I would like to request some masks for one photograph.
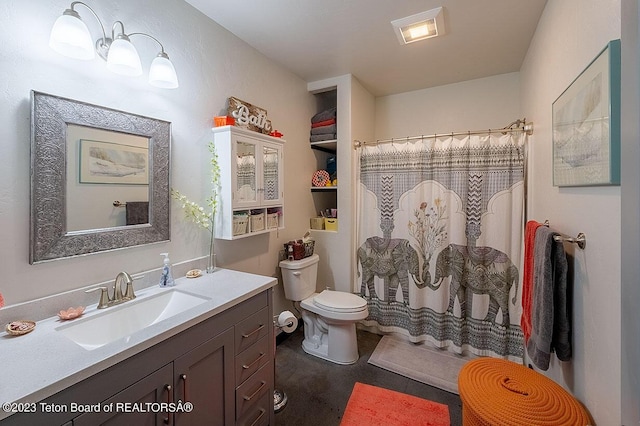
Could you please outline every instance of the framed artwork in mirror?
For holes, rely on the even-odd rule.
[[[79,183],[123,184],[135,184],[148,185],[148,148],[111,142],[80,139],[80,158]]]
[[[556,100],[552,106],[553,172],[553,185],[561,187],[609,185],[620,185],[620,173],[620,40],[612,40]]]
[[[39,92],[31,91],[31,175],[30,264],[48,261],[170,240],[170,235],[170,156],[171,122],[164,121]],[[148,201],[148,223],[130,225],[97,221],[88,225],[75,223],[78,216],[114,216],[114,200],[122,200],[122,194],[135,188],[134,201]],[[91,166],[85,166],[84,175],[78,165],[84,157],[93,162],[93,172],[101,170],[103,182],[95,172],[91,177]],[[93,182],[82,184],[83,176]],[[76,194],[80,184],[84,192]],[[88,153],[94,148],[94,158]],[[109,142],[124,141],[117,145]]]

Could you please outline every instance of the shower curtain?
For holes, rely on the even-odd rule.
[[[390,143],[359,147],[357,256],[358,266],[355,291],[368,301],[369,317],[361,324],[379,334],[394,332],[403,334],[413,342],[427,341],[456,353],[466,352],[521,361],[523,357],[523,334],[519,325],[521,310],[520,284],[524,219],[524,180],[526,135],[523,131],[514,133],[436,137],[425,137],[414,142]]]

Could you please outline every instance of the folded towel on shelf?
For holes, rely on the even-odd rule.
[[[536,231],[539,226],[543,226],[538,221],[527,221],[525,228],[525,234],[523,276],[522,299],[522,304],[521,327],[524,335],[525,343],[528,342],[531,332],[531,319],[532,299],[533,281],[534,259],[534,247]]]
[[[336,119],[334,118],[326,120],[323,121],[315,122],[311,124],[311,128],[313,128],[331,125],[336,124]]]
[[[126,225],[144,224],[149,223],[149,202],[136,202],[126,201]]]
[[[311,128],[313,128],[330,125],[335,124],[336,124],[336,122],[335,118],[333,119],[331,119],[314,123],[311,124]]]
[[[571,326],[569,310],[568,283],[567,277],[568,269],[568,261],[562,242],[555,241],[554,236],[559,235],[545,226],[541,226],[536,229],[534,249],[533,292],[531,335],[526,346],[528,354],[534,364],[542,370],[548,370],[551,352],[555,351],[557,357],[562,361],[568,361],[571,357]]]
[[[331,125],[316,127],[311,129],[311,133],[312,135],[321,134],[335,134],[336,132],[336,124]]]
[[[318,113],[311,118],[311,123],[315,123],[328,120],[331,119],[335,119],[336,117],[337,108],[333,106],[333,108],[328,109]]]
[[[310,138],[310,142],[318,142],[332,140],[336,139],[336,134],[320,134],[316,135],[311,135]]]

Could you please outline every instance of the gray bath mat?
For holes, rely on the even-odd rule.
[[[413,343],[406,340],[401,336],[385,335],[380,341],[369,359],[369,363],[420,382],[454,393],[458,394],[457,380],[459,371],[465,363],[475,357],[460,356],[443,349],[434,348],[427,343]]]

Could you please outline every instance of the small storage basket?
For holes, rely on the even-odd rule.
[[[279,222],[278,217],[278,213],[268,213],[267,216],[267,228],[271,229],[276,228],[278,228]]]
[[[265,213],[261,213],[259,214],[253,214],[250,216],[251,228],[251,232],[255,232],[264,230],[265,228]]]
[[[315,241],[311,240],[304,242],[304,243],[300,240],[296,241],[290,241],[284,244],[285,254],[285,259],[292,255],[293,260],[300,260],[312,256],[314,251],[314,247]]]
[[[233,215],[233,235],[241,235],[247,233],[247,229],[249,221],[248,215]]]
[[[314,240],[311,240],[304,242],[304,258],[312,256],[314,253],[314,248],[315,242]]]

